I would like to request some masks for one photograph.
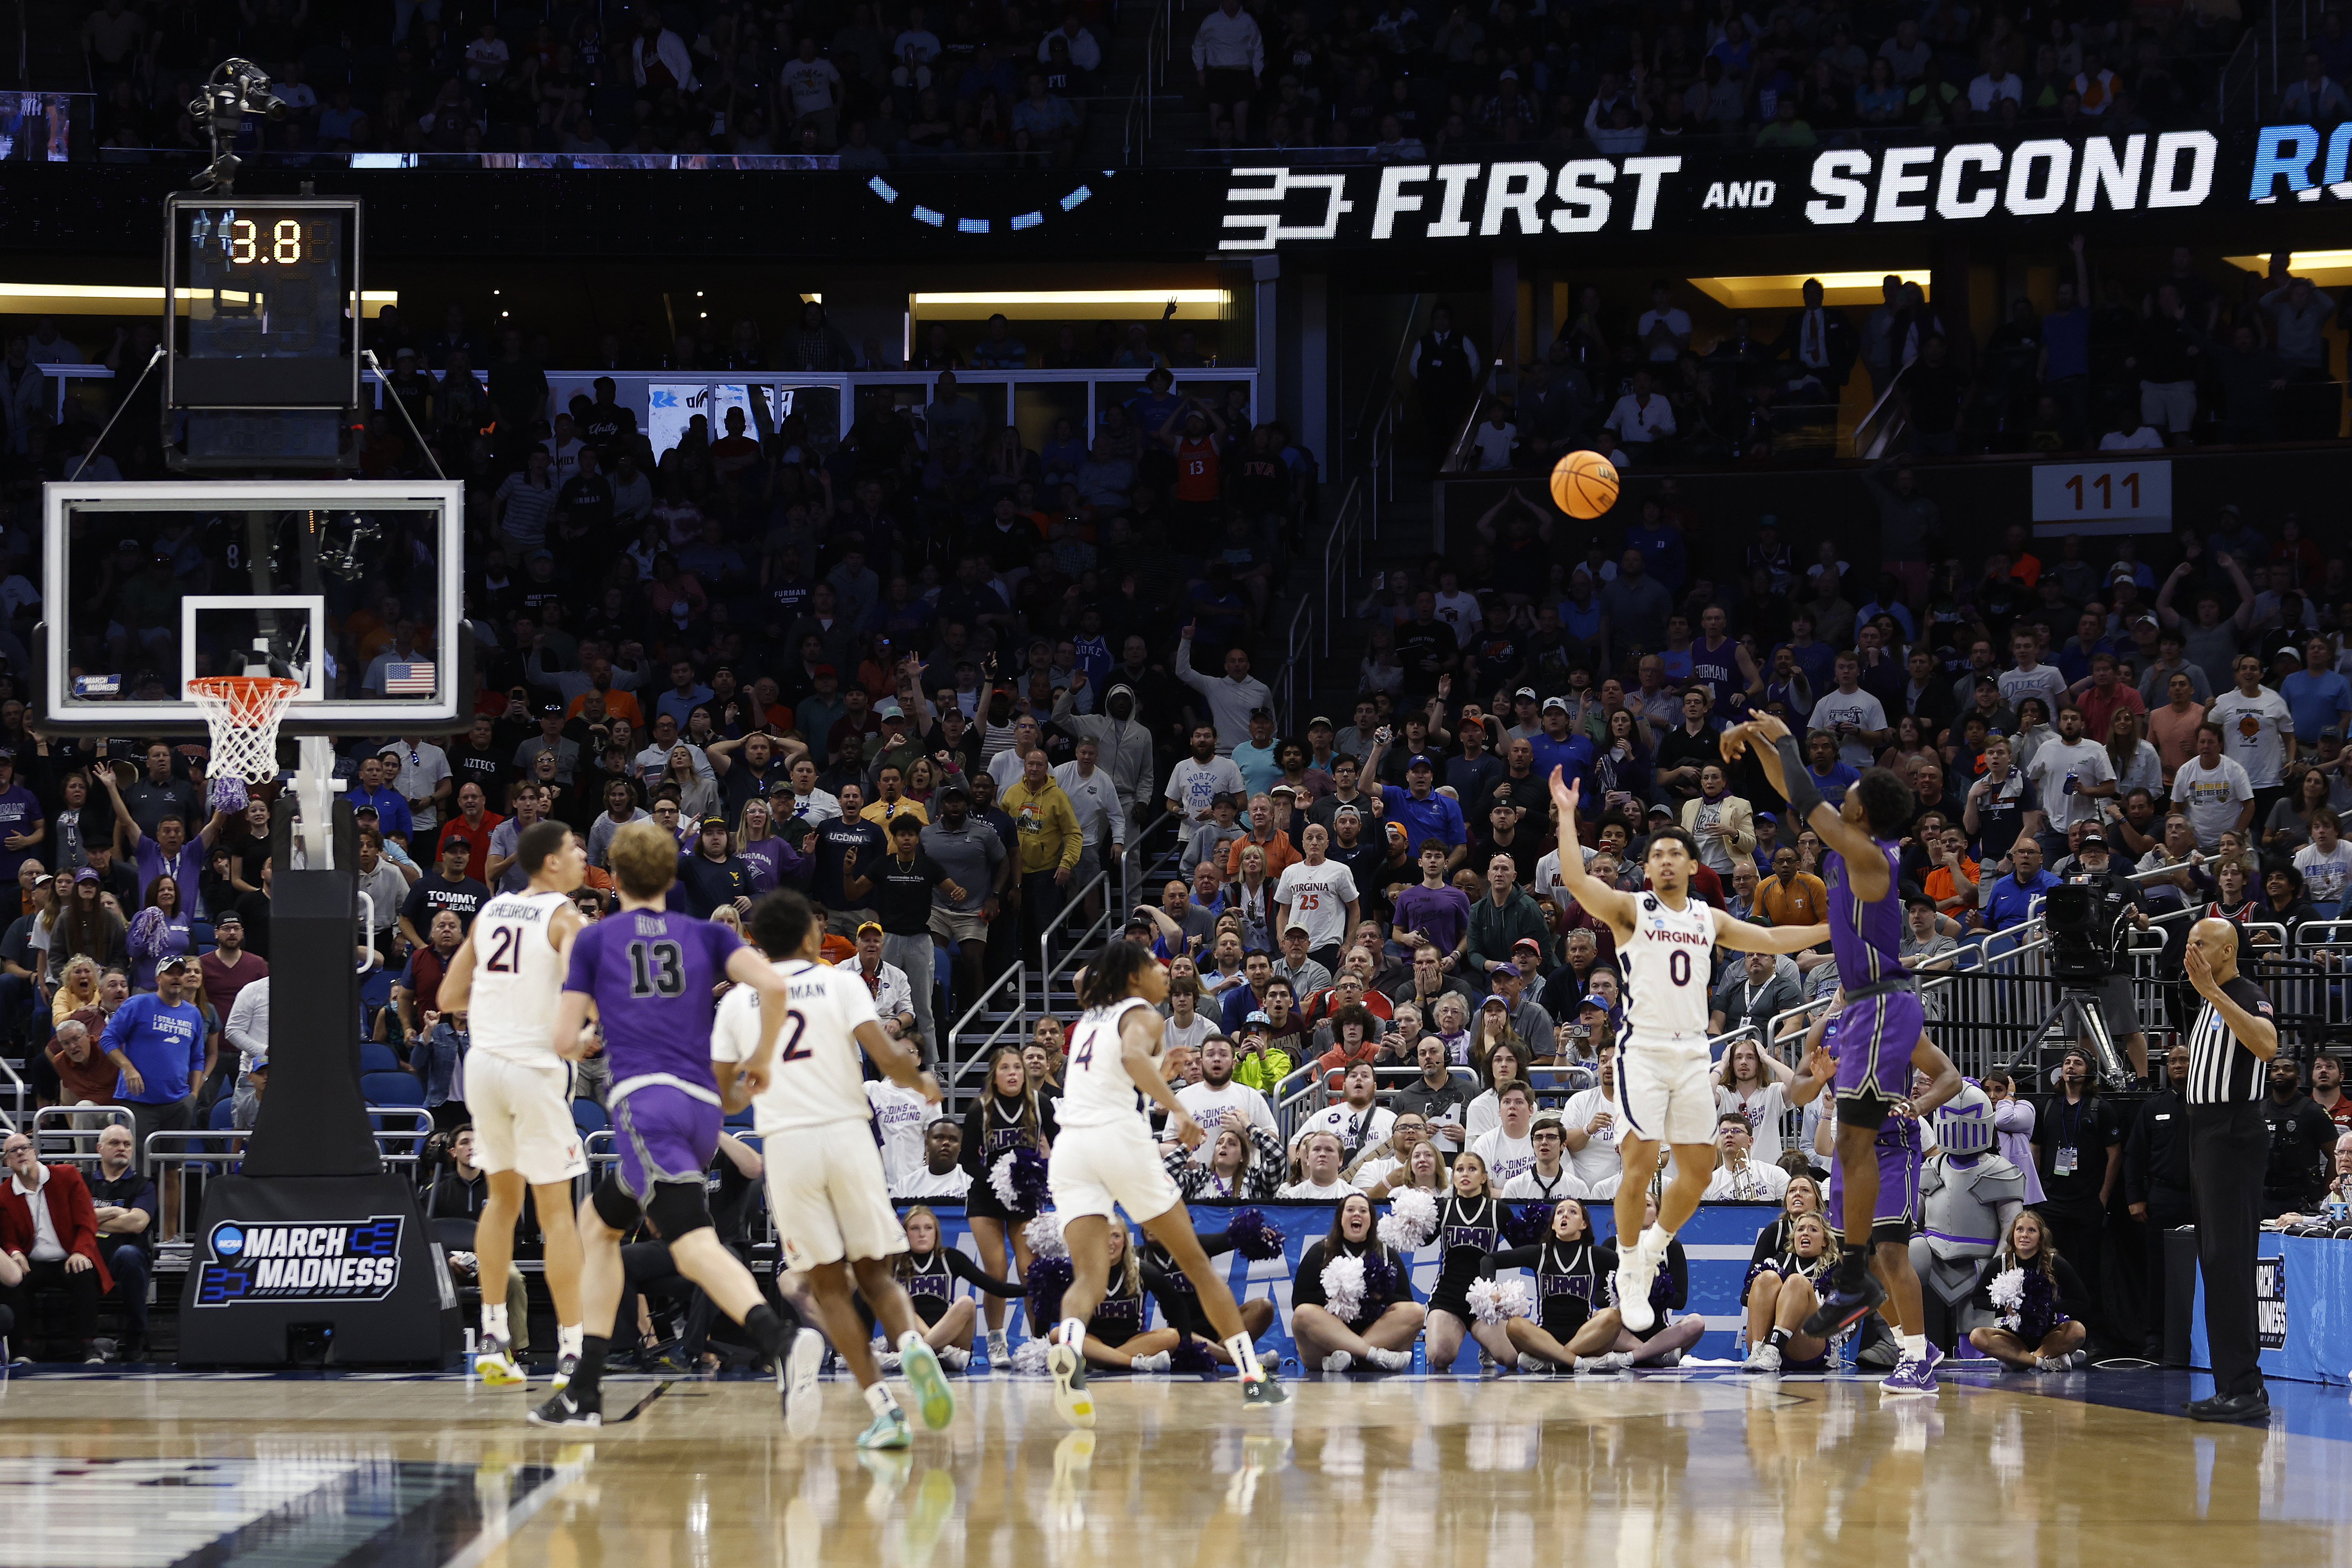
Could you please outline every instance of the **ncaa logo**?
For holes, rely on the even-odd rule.
[[[235,1225],[225,1225],[215,1231],[214,1245],[216,1256],[226,1258],[240,1255],[244,1249],[245,1237],[243,1230]]]

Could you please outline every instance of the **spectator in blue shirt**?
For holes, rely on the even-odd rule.
[[[5,846],[8,855],[0,863],[0,876],[13,880],[20,865],[29,861],[38,867],[42,863],[40,847],[47,836],[45,814],[37,796],[15,780],[15,757],[12,750],[0,746],[0,846]],[[106,781],[110,790],[114,789],[111,770],[100,768],[94,771]],[[119,822],[127,814],[118,798],[115,809]]]
[[[1415,847],[1433,837],[1447,846],[1453,865],[1467,856],[1467,833],[1461,806],[1454,798],[1433,791],[1435,769],[1427,754],[1415,754],[1407,761],[1405,787],[1381,785],[1386,819],[1405,825],[1411,841]],[[1376,742],[1375,756],[1382,747]]]
[[[405,799],[388,784],[390,776],[396,773],[397,763],[381,755],[364,758],[358,763],[356,783],[345,792],[344,798],[351,802],[355,811],[363,806],[372,806],[377,811],[377,826],[387,839],[397,838],[404,847],[414,834],[413,816]]]
[[[2330,667],[2333,654],[2326,638],[2315,636],[2306,639],[2304,647],[2305,668],[2287,676],[2279,689],[2292,714],[2295,737],[2310,737],[2315,750],[2318,736],[2330,728],[2340,733],[2352,731],[2352,680]]]
[[[1842,806],[1846,791],[1859,780],[1859,772],[1839,760],[1839,745],[1835,732],[1826,730],[1812,730],[1808,733],[1806,742],[1809,771],[1817,788],[1824,799],[1834,806]]]
[[[1981,917],[1986,929],[1996,931],[2008,930],[2022,923],[2032,915],[2034,902],[2061,883],[2059,879],[2043,868],[2042,848],[2035,838],[2021,834],[2011,847],[2011,872],[1994,882],[1983,897]]]
[[[134,1142],[143,1163],[151,1132],[186,1130],[192,1125],[191,1096],[209,1070],[210,1044],[202,1011],[187,998],[199,983],[197,968],[193,960],[175,957],[158,970],[156,992],[130,996],[107,1021],[101,1039],[102,1049],[120,1069],[115,1099],[132,1111]]]
[[[1654,497],[1643,501],[1640,521],[1628,527],[1624,538],[1624,548],[1642,551],[1646,573],[1673,593],[1678,594],[1686,575],[1686,551],[1683,532],[1665,520],[1660,500]]]
[[[1583,779],[1594,758],[1594,748],[1589,736],[1579,731],[1571,731],[1570,710],[1566,700],[1557,695],[1546,700],[1540,711],[1540,730],[1528,737],[1533,753],[1532,762],[1533,775],[1548,789],[1553,768],[1560,768],[1563,784],[1572,785]]]

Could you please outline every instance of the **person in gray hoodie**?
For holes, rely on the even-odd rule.
[[[1089,679],[1084,668],[1074,671],[1069,687],[1058,696],[1050,713],[1051,721],[1072,736],[1074,742],[1091,737],[1098,743],[1099,765],[1110,774],[1122,800],[1133,803],[1136,828],[1144,826],[1145,815],[1159,798],[1154,791],[1155,765],[1151,731],[1139,721],[1139,703],[1134,689],[1124,682],[1114,682],[1104,695],[1099,714],[1076,714],[1071,709]]]

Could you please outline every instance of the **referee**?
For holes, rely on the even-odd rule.
[[[2188,979],[2205,1002],[2189,1034],[2190,1062],[2186,1089],[2191,1200],[2206,1300],[2206,1323],[2215,1394],[2185,1406],[2189,1416],[2207,1421],[2266,1420],[2270,1407],[2261,1373],[2254,1279],[2270,1138],[2263,1109],[2265,1064],[2277,1055],[2279,1041],[2272,1004],[2238,969],[2239,931],[2229,920],[2209,918],[2198,921],[2188,940],[2185,960]]]

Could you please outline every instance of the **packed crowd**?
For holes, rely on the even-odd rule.
[[[2023,23],[2006,11],[1943,6],[1917,16],[1833,5],[1748,8],[1721,0],[1704,16],[1497,3],[1415,6],[1403,0],[1365,0],[1290,9],[1227,0],[1197,22],[1191,50],[1217,147],[1370,148],[1378,159],[1417,162],[1486,155],[1497,145],[1551,153],[1625,154],[1705,143],[1801,148],[1854,140],[1870,132],[2097,133],[2200,123],[2241,22],[2211,9],[2174,12],[2105,5]],[[2321,77],[2331,88],[2352,64],[2352,43],[2333,14],[2314,36]]]
[[[2021,296],[1979,343],[1965,316],[1932,306],[1918,282],[1886,276],[1878,305],[1851,311],[1827,305],[1818,282],[1806,282],[1802,302],[1773,321],[1742,310],[1725,315],[1676,279],[1656,279],[1643,309],[1583,283],[1555,339],[1471,409],[1479,358],[1444,306],[1414,356],[1420,402],[1440,451],[1461,445],[1463,470],[1547,469],[1566,451],[1594,447],[1622,466],[1781,466],[1825,461],[1834,454],[1846,388],[1866,388],[1872,406],[1885,399],[1900,430],[1892,449],[1925,458],[1996,453],[2127,452],[2205,445],[2332,439],[2341,434],[2343,398],[2333,339],[2352,311],[2278,253],[2263,275],[2230,267],[2210,277],[2189,247],[2175,247],[2160,270],[2095,272],[2079,235],[2061,260],[2052,310]],[[1696,328],[1692,308],[1720,325]]]
[[[1084,123],[1085,101],[1100,89],[1106,37],[1095,5],[1026,11],[1017,4],[948,8],[858,3],[797,8],[735,0],[706,5],[555,5],[540,14],[414,1],[361,10],[305,0],[242,0],[232,5],[174,0],[103,0],[81,29],[103,156],[135,159],[144,151],[208,153],[205,133],[185,110],[205,74],[226,54],[247,56],[269,72],[289,111],[280,121],[247,121],[239,151],[272,154],[279,166],[316,153],[804,155],[864,169],[931,159],[963,167],[1068,161]]]

